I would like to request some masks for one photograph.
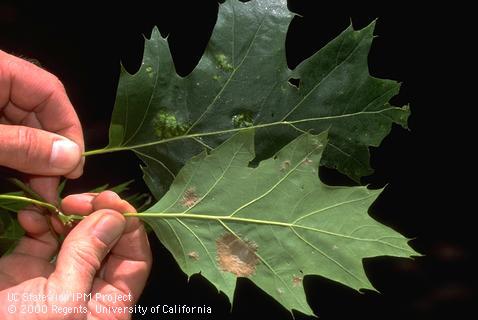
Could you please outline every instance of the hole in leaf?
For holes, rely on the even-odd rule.
[[[289,78],[288,83],[298,89],[299,89],[301,80],[297,78]]]

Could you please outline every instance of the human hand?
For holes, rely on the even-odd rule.
[[[84,150],[84,144],[81,126],[78,118],[62,84],[57,77],[38,67],[24,60],[8,54],[0,50],[0,166],[5,166],[28,174],[26,183],[49,202],[56,202],[57,197],[56,192],[60,176],[64,175],[69,178],[78,178],[82,173],[84,160],[81,155]]]
[[[0,319],[33,319],[37,320],[74,319],[130,319],[131,313],[112,314],[105,311],[112,307],[128,308],[133,307],[144,287],[151,268],[152,259],[147,236],[143,224],[136,218],[126,218],[120,213],[135,212],[133,207],[113,192],[105,191],[98,195],[88,194],[79,194],[66,197],[62,203],[62,209],[65,214],[77,214],[86,216],[68,235],[62,245],[55,264],[50,262],[57,251],[58,243],[51,233],[46,220],[40,213],[21,224],[26,233],[12,253],[0,259]],[[50,295],[73,294],[91,294],[91,300],[69,298],[65,301],[52,300],[48,301],[25,301],[25,297],[42,297]],[[123,296],[125,301],[109,302],[100,298]],[[22,308],[29,308],[37,312],[22,314]],[[16,297],[18,301],[8,301]],[[35,226],[31,221],[37,221]]]

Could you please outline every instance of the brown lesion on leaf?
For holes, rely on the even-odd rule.
[[[216,240],[217,256],[217,260],[221,270],[233,273],[234,274],[239,277],[247,277],[252,275],[256,272],[256,267],[259,262],[259,258],[256,254],[258,246],[254,242],[241,239],[230,233],[226,233]]]
[[[200,256],[199,255],[196,251],[192,251],[187,254],[187,255],[190,259],[194,261],[198,261]]]
[[[292,282],[293,286],[296,287],[301,286],[303,281],[303,277],[295,275],[293,275]]]
[[[281,163],[280,171],[281,170],[283,172],[288,170],[289,169],[291,165],[291,161],[290,160],[286,160]]]
[[[189,208],[193,206],[198,202],[199,198],[194,187],[190,187],[185,191],[181,200],[181,206]]]

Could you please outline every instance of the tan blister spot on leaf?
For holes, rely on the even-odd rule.
[[[254,274],[259,260],[256,254],[257,250],[257,245],[250,241],[241,239],[230,233],[227,233],[216,240],[217,256],[217,260],[221,269],[221,270],[233,273],[237,276],[246,277]]]
[[[291,161],[290,160],[286,160],[282,162],[280,169],[282,172],[287,171],[288,171],[291,165]]]
[[[183,196],[181,200],[181,205],[185,207],[189,208],[195,205],[199,198],[194,187],[190,187],[185,191]]]
[[[302,285],[303,277],[295,275],[294,274],[292,281],[294,287],[300,286]]]
[[[198,261],[200,256],[199,255],[196,251],[192,251],[187,254],[190,259],[194,261]]]
[[[305,160],[304,158],[303,164],[308,165],[312,164],[313,162],[311,159],[307,158]]]

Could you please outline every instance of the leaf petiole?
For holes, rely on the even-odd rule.
[[[0,195],[0,201],[1,199],[12,200],[22,202],[34,205],[48,209],[48,210],[59,214],[60,210],[55,206],[49,203],[42,201],[26,197],[13,195]]]

